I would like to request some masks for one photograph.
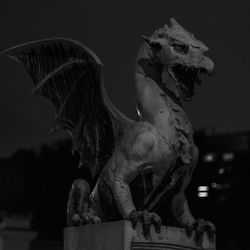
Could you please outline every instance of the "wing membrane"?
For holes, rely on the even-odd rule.
[[[81,163],[86,166],[90,167],[93,176],[96,176],[102,169],[107,159],[113,152],[116,142],[123,133],[126,128],[133,122],[119,111],[111,102],[106,93],[103,83],[102,74],[103,66],[99,58],[89,49],[85,46],[73,40],[58,38],[31,42],[11,48],[2,52],[22,64],[29,73],[33,81],[34,85],[33,94],[46,97],[54,104],[56,111],[56,118],[52,130],[65,129],[71,133],[73,141],[73,151],[78,151],[81,156]]]

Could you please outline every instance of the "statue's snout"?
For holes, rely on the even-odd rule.
[[[213,61],[209,58],[208,57],[204,57],[204,58],[201,64],[201,68],[205,69],[208,75],[212,75],[213,74],[215,69],[215,65]]]

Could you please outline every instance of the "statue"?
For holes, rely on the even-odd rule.
[[[142,36],[145,41],[141,47],[136,60],[135,80],[136,98],[136,106],[139,117],[138,121],[133,121],[120,112],[111,102],[107,95],[103,83],[103,66],[99,58],[87,47],[73,40],[61,38],[36,41],[24,44],[9,49],[3,52],[15,60],[22,63],[31,76],[34,83],[33,94],[47,97],[56,106],[56,117],[53,130],[66,129],[72,134],[73,142],[73,151],[78,151],[81,157],[81,165],[89,167],[93,176],[97,178],[95,188],[91,191],[87,182],[80,179],[73,183],[69,198],[67,215],[69,226],[80,225],[123,219],[130,220],[134,226],[141,221],[146,234],[152,223],[159,233],[161,226],[161,218],[154,212],[161,200],[169,198],[169,193],[173,194],[171,204],[173,215],[182,227],[186,228],[188,233],[195,229],[197,240],[205,230],[212,239],[216,228],[211,222],[200,219],[194,219],[189,209],[188,202],[185,195],[185,190],[189,183],[198,159],[198,148],[194,145],[192,126],[183,107],[183,102],[192,100],[194,93],[195,84],[201,84],[200,74],[211,74],[214,69],[214,63],[205,54],[209,49],[173,19],[171,19],[171,24],[159,29],[150,37]]]

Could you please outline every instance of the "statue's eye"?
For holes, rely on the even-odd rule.
[[[187,54],[189,49],[189,46],[188,46],[184,44],[172,44],[172,46],[175,52],[182,54]]]

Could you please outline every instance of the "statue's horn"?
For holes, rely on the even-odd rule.
[[[171,18],[170,21],[172,27],[179,27],[184,28],[173,18]]]
[[[151,41],[151,38],[143,35],[140,36],[148,43]]]
[[[171,28],[172,28],[179,30],[184,30],[185,31],[184,27],[179,24],[174,18],[171,18],[170,20],[171,24]]]
[[[166,32],[169,28],[167,24],[164,25],[164,30],[166,30]]]

